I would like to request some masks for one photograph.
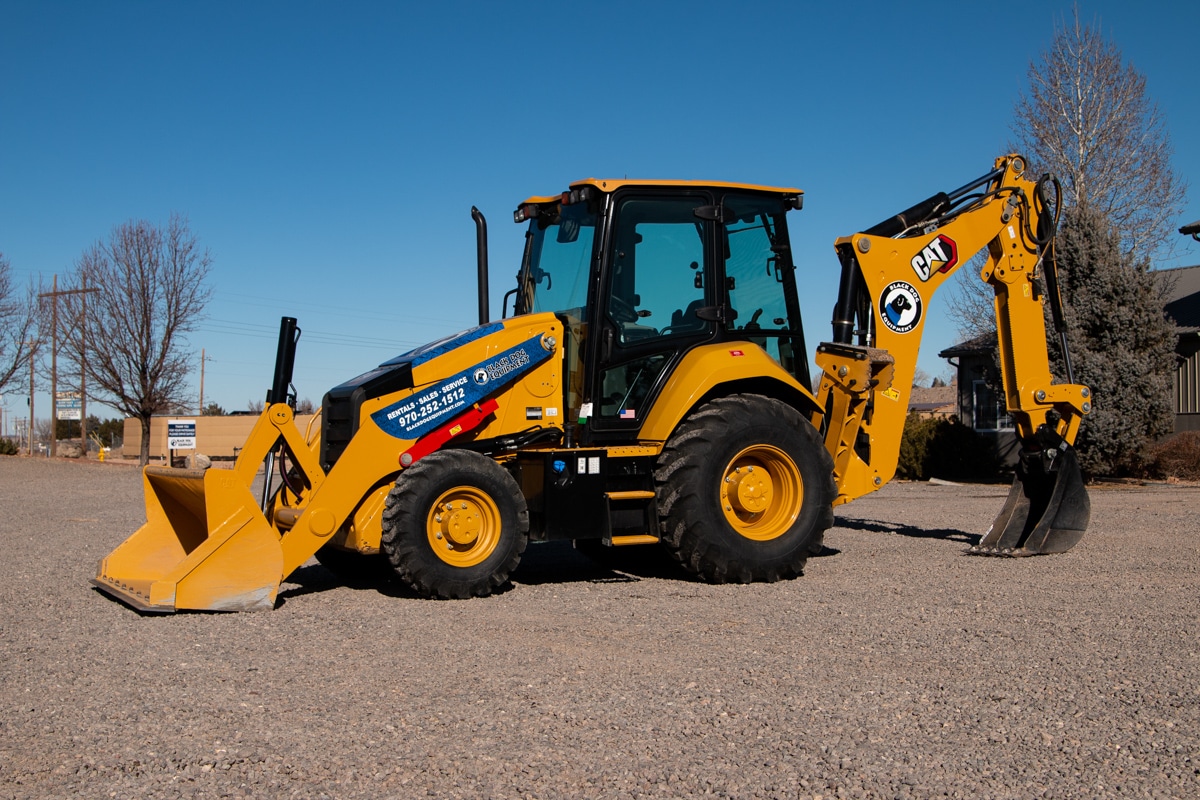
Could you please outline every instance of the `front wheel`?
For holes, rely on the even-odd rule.
[[[660,455],[655,475],[663,543],[687,570],[712,583],[764,581],[768,582],[800,575],[809,555],[820,550],[824,532],[833,524],[832,503],[836,495],[832,461],[817,432],[795,409],[778,400],[756,395],[736,395],[714,400],[700,407],[679,426]]]
[[[515,480],[501,465],[481,454],[464,450],[448,450],[431,453],[401,473],[388,496],[382,519],[381,545],[397,575],[423,596],[447,599],[485,596],[506,583],[520,560],[528,540],[528,510]]]

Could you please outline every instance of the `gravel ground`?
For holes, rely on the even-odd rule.
[[[963,557],[1003,502],[1004,487],[897,484],[840,509],[825,556],[811,561],[803,578],[771,585],[708,586],[642,557],[621,571],[605,570],[559,544],[531,546],[510,590],[488,599],[454,602],[419,601],[391,584],[344,585],[313,561],[290,576],[272,613],[141,616],[89,587],[96,563],[144,520],[139,474],[130,467],[0,457],[0,545],[0,798],[439,797],[676,797],[700,795],[784,798],[1196,797],[1200,795],[1200,648],[1197,632],[1199,486],[1094,487],[1091,531],[1069,554],[1021,560]]]

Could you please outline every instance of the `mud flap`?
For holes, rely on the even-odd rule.
[[[1015,478],[1004,505],[981,542],[967,551],[972,554],[1008,556],[1024,556],[1067,552],[1081,539],[1088,525],[1090,514],[1090,503],[1074,449],[1061,440],[1059,445],[1028,453],[1022,450]]]
[[[232,470],[186,470],[149,466],[143,469],[147,522],[100,562],[97,576],[92,582],[100,589],[142,611],[168,613],[184,609],[222,611],[268,610],[273,608],[282,577],[283,555],[278,532],[267,522],[248,487],[237,480]]]

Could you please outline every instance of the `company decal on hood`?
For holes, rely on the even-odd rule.
[[[398,439],[411,440],[416,439],[451,420],[468,407],[512,383],[548,358],[552,354],[541,346],[542,333],[487,359],[440,382],[418,390],[413,394],[372,414],[371,418],[384,432]]]

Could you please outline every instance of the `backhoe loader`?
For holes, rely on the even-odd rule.
[[[265,407],[232,470],[143,469],[147,523],[101,561],[94,585],[141,611],[271,609],[281,581],[312,557],[343,571],[385,562],[414,591],[432,598],[484,597],[506,583],[529,542],[570,539],[592,548],[658,544],[693,575],[710,582],[774,581],[799,575],[833,521],[833,507],[874,491],[893,478],[923,328],[933,293],[979,250],[988,254],[979,277],[994,289],[1004,395],[1023,448],[1007,503],[974,552],[1001,555],[1056,553],[1071,549],[1086,529],[1090,509],[1072,444],[1091,405],[1088,387],[1051,379],[1043,305],[1049,299],[1060,334],[1063,328],[1053,254],[1058,199],[1053,178],[1028,179],[1023,158],[1010,154],[961,189],[936,195],[873,227],[835,241],[841,272],[831,340],[815,348],[820,373],[813,392],[786,216],[803,205],[798,189],[715,182],[586,179],[560,194],[530,197],[513,214],[527,229],[521,267],[498,321],[488,311],[486,222],[476,209],[480,325],[396,357],[330,390],[322,401],[319,429],[300,432],[294,420],[292,373],[299,331],[295,318],[282,320],[275,372]],[[261,469],[265,479],[260,497],[251,489]]]

